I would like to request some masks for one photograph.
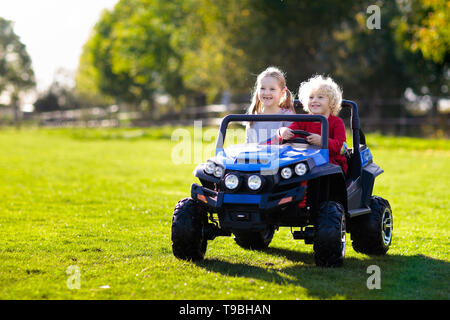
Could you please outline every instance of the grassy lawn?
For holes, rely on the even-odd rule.
[[[0,299],[449,299],[450,259],[449,251],[450,165],[450,142],[446,140],[429,140],[368,135],[367,140],[377,164],[386,172],[377,178],[374,193],[389,200],[394,213],[394,239],[387,256],[371,257],[353,251],[348,235],[345,264],[342,268],[328,269],[315,267],[312,246],[292,239],[289,228],[281,228],[266,251],[247,251],[236,245],[231,237],[220,237],[209,243],[204,262],[182,262],[172,255],[170,235],[172,212],[177,201],[189,195],[196,163],[176,164],[171,159],[171,152],[179,142],[170,140],[173,128],[139,130],[109,129],[42,129],[0,129]],[[381,289],[368,290],[366,283],[368,278],[367,267],[378,265],[381,272]],[[80,273],[79,289],[69,289],[73,275],[67,273],[69,266],[75,266]]]

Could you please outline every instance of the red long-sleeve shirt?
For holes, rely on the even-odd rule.
[[[347,163],[345,155],[344,156],[345,146],[343,149],[343,146],[346,141],[346,136],[345,127],[344,123],[342,119],[338,117],[333,115],[329,115],[328,119],[329,129],[329,137],[328,141],[329,155],[329,162],[335,164],[340,165],[344,173],[348,172],[347,171]],[[289,127],[290,129],[295,130],[302,130],[320,135],[321,135],[321,124],[318,122],[293,122]]]

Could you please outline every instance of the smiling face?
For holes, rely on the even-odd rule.
[[[341,108],[342,96],[342,90],[332,78],[328,77],[324,77],[320,75],[316,75],[304,82],[300,83],[298,95],[305,111],[309,113],[327,116],[331,114],[338,115]],[[326,106],[328,103],[328,109]]]
[[[275,78],[270,76],[265,76],[267,77],[262,78],[258,90],[258,97],[262,104],[264,108],[270,108],[279,107],[279,104],[284,92],[283,88],[280,87],[279,80]]]
[[[331,114],[331,110],[330,101],[329,97],[326,95],[320,90],[314,90],[310,92],[310,93],[308,101],[308,108],[311,113],[317,115],[323,115],[327,117]]]

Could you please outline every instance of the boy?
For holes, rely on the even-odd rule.
[[[347,149],[345,127],[344,122],[337,115],[340,111],[342,99],[342,91],[336,83],[329,77],[325,78],[319,75],[310,78],[307,82],[302,82],[299,89],[299,98],[303,105],[304,110],[311,114],[322,115],[328,119],[329,129],[329,138],[328,142],[329,148],[329,162],[340,165],[345,175],[347,171],[347,162],[344,154]],[[288,140],[294,137],[292,130],[302,130],[313,133],[305,139],[312,145],[321,145],[321,125],[317,122],[294,122],[288,127],[283,127],[278,130],[278,139]]]

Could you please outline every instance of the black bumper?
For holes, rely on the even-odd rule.
[[[287,205],[303,200],[306,186],[298,186],[288,190],[276,193],[250,194],[243,194],[219,192],[214,191],[194,183],[191,186],[191,197],[203,203],[210,212],[222,212],[224,208],[229,208],[235,206],[251,206],[258,210],[265,211],[275,210]]]

